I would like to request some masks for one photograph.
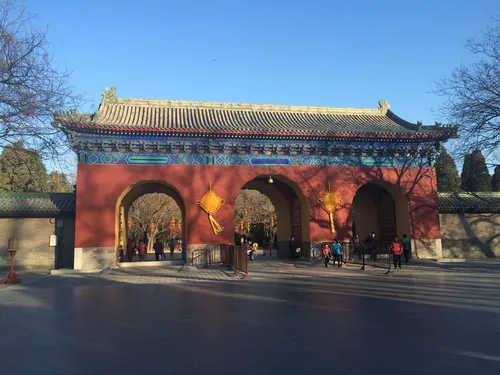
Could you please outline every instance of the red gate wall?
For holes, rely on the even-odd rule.
[[[118,198],[126,188],[140,181],[151,180],[161,180],[175,187],[180,193],[186,208],[187,244],[228,243],[234,241],[233,229],[234,203],[243,185],[258,176],[269,176],[269,167],[238,166],[188,165],[103,165],[79,164],[77,174],[76,229],[75,248],[115,247],[115,211]],[[373,168],[351,167],[321,167],[301,166],[273,167],[271,169],[273,176],[283,176],[297,184],[308,201],[310,221],[310,241],[320,241],[333,238],[329,230],[328,216],[316,201],[327,189],[330,180],[332,190],[343,202],[343,206],[334,213],[335,224],[337,232],[335,236],[339,239],[348,239],[352,234],[351,212],[353,198],[358,188],[368,182],[383,181],[398,185],[409,200],[412,229],[411,236],[416,239],[440,239],[435,172],[432,168]],[[217,236],[213,233],[206,214],[195,203],[208,190],[210,181],[214,191],[226,202],[213,217],[226,229]]]

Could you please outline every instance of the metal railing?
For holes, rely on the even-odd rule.
[[[223,246],[218,244],[216,245],[209,245],[204,248],[199,249],[195,249],[192,254],[191,260],[191,264],[199,268],[205,268],[211,265],[223,264],[227,260],[224,256],[224,249],[220,247]]]
[[[191,264],[199,268],[205,268],[211,265],[223,265],[235,271],[235,274],[238,271],[248,274],[248,261],[247,248],[245,247],[227,244],[211,244],[203,248],[194,250],[191,259]]]
[[[238,271],[243,272],[248,275],[248,259],[247,248],[243,246],[229,245],[228,262],[228,267],[232,268],[236,272]]]

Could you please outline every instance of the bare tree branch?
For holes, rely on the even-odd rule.
[[[469,65],[461,65],[454,70],[449,78],[444,78],[437,82],[434,92],[446,98],[440,110],[441,114],[448,118],[451,122],[458,124],[461,137],[452,153],[458,156],[463,156],[477,149],[482,150],[484,155],[493,161],[493,165],[498,165],[500,161],[500,20],[493,18],[493,24],[478,36],[469,39],[466,43],[466,48],[478,57],[478,61]]]
[[[70,73],[56,68],[47,44],[46,31],[34,30],[31,25],[31,17],[21,3],[15,0],[1,0],[0,5],[0,149],[17,142],[22,141],[26,148],[36,150],[44,160],[52,160],[66,154],[69,150],[64,134],[52,126],[53,116],[57,113],[68,111],[79,106],[82,100],[81,96],[75,94],[74,88],[69,84]]]
[[[157,238],[166,241],[173,234],[181,235],[182,229],[180,233],[177,227],[179,220],[182,220],[182,214],[180,209],[175,200],[166,194],[158,193],[150,193],[142,196],[134,201],[128,213],[128,217],[132,219],[132,227],[129,231],[129,236],[133,238],[137,241],[141,239],[148,241],[148,251],[152,251],[152,247]],[[175,231],[171,232],[170,222],[173,217],[176,224]],[[154,224],[153,229],[155,230],[151,231],[151,224]]]

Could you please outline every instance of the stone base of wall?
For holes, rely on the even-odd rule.
[[[116,267],[118,264],[116,251],[114,247],[95,247],[93,248],[75,248],[74,259],[74,269],[77,270],[105,269],[106,268]]]
[[[500,257],[500,237],[495,246],[487,243],[484,243],[476,239],[443,239],[443,258],[474,259],[484,259]]]
[[[412,239],[412,258],[427,259],[439,259],[443,258],[443,254],[442,243],[441,239]]]
[[[483,214],[449,213],[444,214],[440,214],[441,230],[441,236],[443,244],[443,256],[446,258],[461,258],[480,259],[500,257],[500,213]]]

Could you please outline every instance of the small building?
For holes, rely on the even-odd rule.
[[[18,239],[18,251],[15,258],[16,269],[42,270],[47,271],[58,268],[72,268],[74,261],[74,231],[75,207],[75,193],[0,193],[0,268],[4,269],[10,267],[10,258],[7,250],[9,237],[14,237]]]

